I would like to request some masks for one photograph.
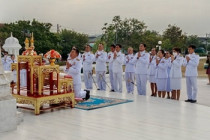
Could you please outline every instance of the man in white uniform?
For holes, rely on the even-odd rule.
[[[195,52],[196,47],[194,45],[190,45],[188,48],[188,50],[189,54],[187,55],[186,55],[183,65],[186,66],[185,76],[186,76],[187,93],[188,99],[184,101],[188,102],[195,103],[197,102],[197,78],[198,74],[197,69],[199,62],[199,55],[196,55]]]
[[[134,57],[133,50],[132,46],[131,48],[130,46],[128,49],[128,55],[124,57],[126,58],[124,59],[125,65],[125,79],[126,83],[127,93],[133,93],[134,89],[134,85],[135,73],[135,63],[132,61]]]
[[[150,59],[148,73],[148,79],[150,83],[151,91],[152,92],[151,96],[155,96],[156,98],[157,94],[157,88],[155,75],[156,71],[156,49],[154,48],[151,49]]]
[[[114,86],[113,73],[113,69],[112,71],[113,66],[113,62],[109,60],[111,60],[111,58],[113,58],[115,50],[115,46],[113,43],[110,47],[110,52],[108,53],[108,57],[107,62],[109,62],[109,75],[111,87],[111,92],[114,92]]]
[[[94,60],[94,55],[89,51],[91,51],[91,47],[90,45],[86,45],[85,47],[85,51],[82,55],[83,65],[83,72],[84,80],[86,88],[86,89],[90,89],[94,88],[92,86],[92,80],[93,82],[92,75],[92,64]]]
[[[105,78],[107,68],[106,65],[107,58],[107,54],[104,50],[104,47],[102,43],[101,42],[98,46],[98,49],[96,53],[95,54],[95,58],[96,66],[95,71],[96,69],[96,76],[98,88],[98,90],[104,90],[105,92],[106,88],[106,76]]]
[[[113,70],[114,86],[114,91],[117,92],[122,93],[122,75],[123,71],[122,67],[124,60],[124,55],[125,54],[121,53],[121,48],[123,47],[119,44],[117,44],[115,48],[115,50],[113,58],[111,58],[111,62],[113,63],[113,67],[112,72]]]
[[[136,78],[138,94],[141,95],[146,95],[146,88],[147,78],[147,74],[149,62],[149,53],[145,52],[146,46],[146,44],[140,44],[139,47],[139,52],[137,53],[136,54],[133,61],[136,62],[136,70],[135,75],[136,73]]]
[[[84,90],[86,91],[81,90],[81,70],[82,64],[80,59],[78,58],[79,52],[78,50],[74,48],[70,53],[70,59],[68,60],[67,61],[65,72],[73,77],[73,87],[76,99],[77,98],[83,98],[81,99],[85,100],[89,99],[90,95],[90,91],[88,90]]]

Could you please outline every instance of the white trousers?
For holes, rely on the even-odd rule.
[[[85,98],[86,96],[86,91],[82,90],[81,88],[81,84],[75,84],[73,85],[75,97],[78,98]]]
[[[114,84],[113,71],[111,70],[109,70],[109,77],[111,86],[111,90],[114,90]]]
[[[129,93],[133,93],[134,89],[134,85],[135,73],[133,72],[125,72],[125,77],[127,92]]]
[[[92,78],[92,71],[83,71],[84,81],[86,89],[92,89],[93,88],[92,85],[93,81]]]
[[[105,82],[106,79],[105,74],[106,76],[106,72],[104,71],[96,71],[96,77],[98,88],[101,90],[106,90],[106,80]]]
[[[191,76],[193,77],[186,77],[187,94],[188,98],[188,99],[195,100],[197,99],[197,90],[198,92],[197,85],[197,77],[195,76]]]
[[[136,78],[137,90],[139,95],[146,95],[146,89],[147,79],[147,75],[146,74],[144,75],[140,74],[136,74]]]
[[[114,88],[115,92],[119,92],[122,93],[122,73],[120,72],[118,73],[113,73],[114,83]]]

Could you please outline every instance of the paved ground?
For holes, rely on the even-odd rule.
[[[10,132],[0,133],[0,140],[8,140],[12,139],[19,140],[71,140],[106,140],[110,139],[130,140],[180,140],[208,140],[210,136],[210,122],[209,118],[210,114],[209,102],[210,94],[210,86],[206,85],[206,79],[198,79],[199,91],[197,104],[186,103],[183,101],[186,97],[185,88],[185,79],[182,80],[183,86],[181,100],[179,101],[150,97],[150,93],[148,92],[147,96],[140,96],[135,93],[132,95],[125,92],[122,93],[111,93],[107,91],[98,91],[94,88],[91,92],[92,95],[96,95],[117,98],[132,99],[133,102],[97,109],[89,111],[77,109],[58,109],[53,112],[47,111],[37,116],[31,111],[25,110],[21,110],[24,114],[24,121],[18,126],[17,130]],[[125,86],[123,86],[123,90],[125,91]]]
[[[210,107],[210,85],[207,85],[208,81],[207,78],[199,78],[197,79],[198,87],[198,91],[197,102],[198,100],[197,104],[208,106]],[[183,101],[187,99],[186,84],[186,79],[184,78],[182,78],[182,88],[181,90],[180,101]],[[151,95],[150,86],[148,82],[147,83],[147,96],[150,96]],[[123,92],[126,93],[126,87],[125,82],[123,77]],[[106,75],[107,84],[110,86],[108,75]],[[137,94],[136,87],[135,88],[134,94]],[[107,85],[107,93],[110,90]],[[93,85],[94,89],[96,89],[95,85]],[[82,87],[85,88],[84,84],[84,82]],[[95,78],[95,75],[94,76]]]

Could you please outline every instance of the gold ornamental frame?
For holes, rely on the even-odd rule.
[[[59,75],[59,65],[43,65],[42,62],[42,56],[27,56],[21,55],[23,56],[18,56],[18,63],[13,63],[11,66],[11,71],[16,70],[17,72],[17,81],[16,88],[14,84],[13,83],[12,92],[13,97],[15,97],[18,104],[26,104],[33,105],[34,107],[34,114],[39,115],[41,110],[42,111],[47,110],[42,108],[44,104],[49,104],[49,106],[56,104],[62,104],[61,107],[64,106],[70,106],[73,108],[75,105],[75,96],[73,90],[73,79],[71,78],[60,78]],[[26,95],[22,95],[20,85],[20,70],[22,69],[26,69],[27,81],[26,91],[27,93]],[[49,90],[50,94],[45,95],[44,90],[45,84],[44,82],[46,78],[47,75],[48,77],[49,85],[47,85],[51,88],[45,89]],[[31,110],[31,108],[27,108],[20,105],[19,107],[25,108]],[[15,94],[14,89],[16,89],[16,93]],[[51,109],[54,107],[51,107],[47,109]],[[56,89],[53,89],[55,85]]]

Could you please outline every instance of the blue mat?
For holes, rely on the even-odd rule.
[[[84,102],[79,103],[74,107],[76,108],[86,110],[90,110],[106,107],[116,105],[124,103],[132,102],[132,100],[122,99],[113,98],[107,97],[95,96],[91,95],[90,99]]]

